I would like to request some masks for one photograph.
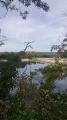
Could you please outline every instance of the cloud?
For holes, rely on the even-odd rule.
[[[67,8],[67,0],[63,1],[64,0],[43,0],[46,1],[50,6],[50,11],[47,13],[42,10],[38,9],[35,7],[31,6],[28,10],[29,10],[29,14],[27,19],[26,21],[21,19],[22,18],[16,15],[18,14],[13,13],[13,12],[7,15],[4,19],[0,19],[0,28],[2,28],[2,33],[7,36],[7,40],[6,45],[0,48],[0,51],[12,51],[12,50],[14,51],[23,50],[25,46],[24,41],[33,41],[34,39],[35,43],[34,42],[33,46],[36,52],[37,51],[49,51],[52,44],[59,44],[58,38],[60,35],[62,39],[63,38],[65,31],[64,27],[62,27],[67,25],[67,17],[64,17],[63,14],[64,12]]]

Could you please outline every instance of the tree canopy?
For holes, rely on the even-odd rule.
[[[10,9],[11,10],[16,10],[20,15],[23,19],[26,19],[28,12],[27,10],[25,11],[22,10],[23,6],[29,7],[29,6],[33,4],[39,8],[43,9],[45,12],[48,12],[50,7],[49,6],[46,2],[39,0],[0,0],[0,7],[4,9],[5,13],[4,11],[3,15],[0,15],[1,18],[5,16],[6,16]]]

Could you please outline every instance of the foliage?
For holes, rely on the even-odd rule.
[[[65,37],[60,45],[52,45],[51,48],[51,52],[54,50],[56,50],[58,54],[58,56],[66,58],[67,56],[67,48],[66,50],[67,46],[67,35],[66,38]]]
[[[43,55],[42,56],[42,57],[47,58],[51,58],[53,56],[49,55],[45,55],[47,54]]]
[[[21,54],[20,55],[15,53],[16,54],[12,53],[11,54],[7,54],[6,57],[5,56],[1,56],[1,58],[6,58],[8,59],[8,62],[6,63],[1,63],[0,66],[0,119],[3,120],[67,120],[67,92],[62,94],[58,93],[53,93],[51,92],[53,88],[53,81],[58,78],[59,79],[66,76],[67,74],[67,66],[63,66],[62,64],[51,65],[46,67],[47,68],[41,69],[41,70],[44,75],[46,81],[45,85],[43,82],[38,90],[37,86],[36,88],[36,85],[29,84],[26,80],[27,79],[20,79],[18,86],[18,91],[14,94],[10,94],[10,90],[14,88],[12,87],[15,87],[17,78],[16,79],[17,71],[17,67],[15,63],[19,63]],[[3,7],[5,7],[8,13],[9,8],[11,10],[16,10],[21,15],[23,19],[26,19],[28,13],[26,10],[24,13],[20,10],[20,6],[19,8],[19,10],[15,4],[14,5],[15,0],[1,0],[0,3],[2,3]],[[22,5],[26,6],[27,7],[33,3],[38,7],[41,8],[47,12],[49,10],[49,6],[45,3],[40,0],[18,0],[17,2]],[[29,55],[27,56],[31,58],[31,55]],[[24,52],[23,54],[25,54]]]
[[[29,11],[23,11],[25,12],[22,11],[23,5],[27,7],[29,7],[32,3],[39,8],[43,9],[44,11],[48,12],[49,8],[48,4],[45,2],[40,1],[42,0],[16,0],[18,1],[14,0],[7,0],[3,1],[5,0],[0,0],[0,5],[4,8],[5,8],[6,13],[2,16],[1,17],[7,16],[5,15],[7,14],[9,10],[14,10],[18,12],[23,19],[26,19],[28,12]]]
[[[65,52],[61,52],[60,55],[61,58],[67,58],[67,51],[63,51]]]
[[[10,89],[13,88],[14,85],[16,81],[13,79],[15,78],[17,73],[16,68],[15,66],[9,63],[4,63],[2,64],[1,62],[0,67],[0,98],[6,99],[9,94]]]
[[[20,53],[8,52],[4,52],[6,53],[0,53],[0,59],[5,59],[9,61],[11,61],[15,63],[16,62],[20,62],[21,60],[21,58]]]
[[[43,73],[45,80],[50,80],[48,81],[59,79],[63,79],[67,74],[66,75],[67,69],[67,65],[63,65],[59,63],[58,64],[50,65],[49,65],[43,69],[38,69]]]
[[[50,93],[49,89],[46,88],[45,84],[44,84],[39,88],[41,89],[36,89],[33,85],[32,87],[30,86],[26,89],[29,91],[28,95],[27,93],[25,97],[23,93],[23,92],[15,94],[17,95],[12,96],[11,101],[11,107],[8,112],[8,120],[61,120],[59,119],[64,120],[66,120],[67,118],[67,94],[63,93],[64,94],[56,93],[58,94],[54,93],[55,94],[51,93]]]
[[[34,52],[26,52],[25,57],[31,59],[36,57],[36,53]]]
[[[67,66],[65,65],[60,64],[50,65],[44,68],[45,69],[40,69],[40,70],[43,74],[46,81],[44,84],[43,82],[39,88],[37,88],[35,84],[29,84],[29,79],[21,78],[16,78],[17,73],[17,69],[15,69],[19,66],[16,66],[16,64],[10,60],[6,63],[1,63],[0,66],[0,107],[0,119],[3,120],[3,119],[6,120],[6,119],[9,120],[67,120],[67,92],[62,94],[60,93],[53,93],[52,91],[54,87],[54,80],[59,79],[66,76],[67,74]],[[16,85],[16,80],[20,81],[18,83],[17,82],[18,90],[16,93],[12,94],[10,94],[10,90]]]
[[[16,63],[15,61],[15,63],[11,61],[6,61],[8,62],[0,62],[0,120],[3,119],[5,120],[7,116],[8,109],[10,108],[10,95],[11,97],[10,91],[13,91],[17,84],[17,77],[18,79],[17,73],[18,75],[17,67],[22,66],[20,67],[24,67],[26,65],[24,64]]]

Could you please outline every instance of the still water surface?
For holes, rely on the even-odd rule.
[[[24,75],[30,75],[30,69],[32,73],[33,72],[34,72],[40,68],[43,68],[47,66],[49,64],[43,64],[39,63],[33,64],[35,63],[31,63],[31,65],[27,64],[26,65],[24,68],[20,68],[19,71],[19,75],[22,76],[23,74],[24,73]],[[61,92],[66,91],[67,87],[67,76],[65,79],[61,80],[55,80],[54,85],[55,83],[55,87],[54,91],[56,92],[60,91]],[[32,83],[35,83],[36,85],[40,85],[40,84],[43,80],[43,76],[39,71],[36,76],[35,74],[34,77],[32,79]],[[26,72],[24,72],[24,71],[25,71]]]

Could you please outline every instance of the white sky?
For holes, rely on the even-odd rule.
[[[67,29],[67,18],[65,15],[64,17],[64,12],[66,12],[67,8],[67,0],[42,0],[48,3],[50,7],[50,11],[48,12],[46,12],[34,6],[30,6],[29,8],[26,8],[26,10],[29,10],[29,14],[27,18],[27,20],[23,20],[18,14],[19,13],[13,12],[9,12],[5,18],[0,19],[0,27],[2,30],[2,35],[6,35],[7,37],[7,41],[5,42],[6,44],[4,46],[0,47],[0,51],[23,51],[25,47],[25,43],[23,42],[28,41],[36,41],[31,45],[33,46],[33,50],[35,51],[39,51],[43,52],[50,51],[51,45],[56,44],[60,44],[59,40],[58,39],[60,35],[60,41],[62,41],[65,36],[66,31],[65,30],[63,26],[65,26]],[[0,14],[1,16],[2,12],[0,9]],[[30,50],[32,49],[27,49]]]

